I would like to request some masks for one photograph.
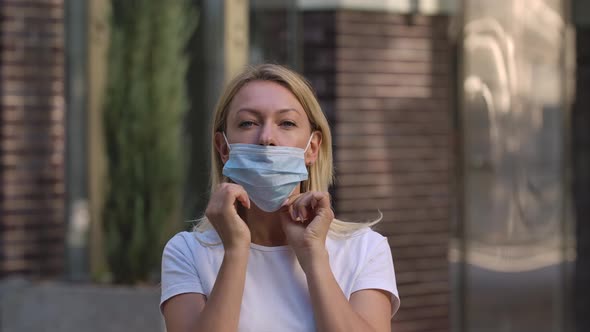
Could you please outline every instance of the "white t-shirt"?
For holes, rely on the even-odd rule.
[[[239,331],[315,331],[315,323],[305,275],[290,247],[286,246],[267,247],[251,243],[239,323]],[[366,228],[346,237],[328,236],[326,243],[331,269],[346,298],[350,299],[352,293],[365,289],[380,289],[388,292],[392,295],[393,315],[399,307],[399,300],[390,248],[387,239],[376,232]],[[167,244],[163,252],[161,285],[162,289],[160,306],[173,296],[185,293],[200,293],[208,297],[212,291],[224,254],[223,245],[207,246],[198,241],[197,237],[205,243],[216,243],[220,241],[214,230],[203,232],[181,232],[174,236]]]

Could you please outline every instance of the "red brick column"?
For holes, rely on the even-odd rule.
[[[35,277],[48,277],[62,273],[64,262],[64,135],[64,19],[63,0],[35,0],[29,1],[5,0],[0,2],[0,129],[0,277],[9,275],[22,274]]]
[[[367,220],[377,218],[379,208],[385,217],[376,229],[389,238],[395,263],[398,285],[403,305],[393,322],[395,331],[450,331],[450,295],[448,249],[452,194],[451,100],[452,90],[450,43],[446,34],[449,20],[446,16],[408,16],[378,12],[342,11],[310,12],[304,13],[304,72],[317,90],[319,98],[334,128],[336,183],[334,191],[336,216],[345,220]]]

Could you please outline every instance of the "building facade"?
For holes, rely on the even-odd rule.
[[[65,69],[66,65],[64,24],[65,16],[63,1],[7,1],[0,4],[1,24],[0,79],[2,98],[0,106],[0,221],[2,237],[0,245],[0,275],[4,277],[15,274],[56,277],[63,273],[65,264],[66,215],[65,211],[66,193],[66,102]]]
[[[188,77],[191,106],[187,119],[189,169],[184,201],[186,219],[192,219],[204,209],[208,158],[208,120],[222,85],[240,68],[249,63],[272,62],[289,65],[303,73],[312,84],[333,130],[336,182],[331,191],[337,216],[344,220],[372,220],[383,212],[383,221],[375,228],[390,240],[402,305],[392,324],[394,331],[586,331],[590,326],[584,313],[590,302],[589,217],[588,149],[590,128],[588,83],[590,7],[583,1],[553,0],[500,1],[472,0],[455,1],[313,0],[194,0],[200,12],[199,26],[187,49],[191,58]],[[100,107],[108,32],[106,1],[39,0],[0,2],[0,82],[2,97],[0,112],[0,277],[22,276],[47,279],[88,280],[96,277],[104,266],[101,244],[100,214],[103,167]]]

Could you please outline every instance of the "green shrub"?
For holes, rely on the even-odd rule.
[[[107,260],[113,281],[117,283],[133,283],[149,280],[150,276],[158,270],[166,229],[179,215],[181,201],[183,166],[181,141],[182,121],[188,107],[185,78],[188,60],[185,55],[185,46],[194,29],[196,18],[194,9],[185,0],[112,0],[110,44],[108,59],[108,74],[103,112],[104,122],[105,148],[107,159],[107,180],[103,212],[104,239]]]

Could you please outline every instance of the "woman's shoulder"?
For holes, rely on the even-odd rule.
[[[201,248],[214,245],[220,242],[220,240],[217,234],[214,230],[208,230],[201,232],[195,230],[193,231],[182,231],[178,233],[171,238],[166,245],[166,249],[181,251],[189,250],[190,251],[197,250]]]
[[[331,234],[326,241],[326,246],[330,256],[330,260],[334,262],[333,266],[341,267],[346,266],[352,268],[356,267],[360,268],[366,266],[366,262],[374,260],[377,257],[384,257],[388,254],[391,255],[387,237],[368,227],[364,227],[353,231],[347,234]]]
[[[382,242],[387,241],[387,238],[370,227],[367,226],[356,229],[350,231],[345,233],[341,232],[337,232],[331,231],[329,234],[329,238],[331,242],[339,243],[341,244],[369,246],[376,245]]]

